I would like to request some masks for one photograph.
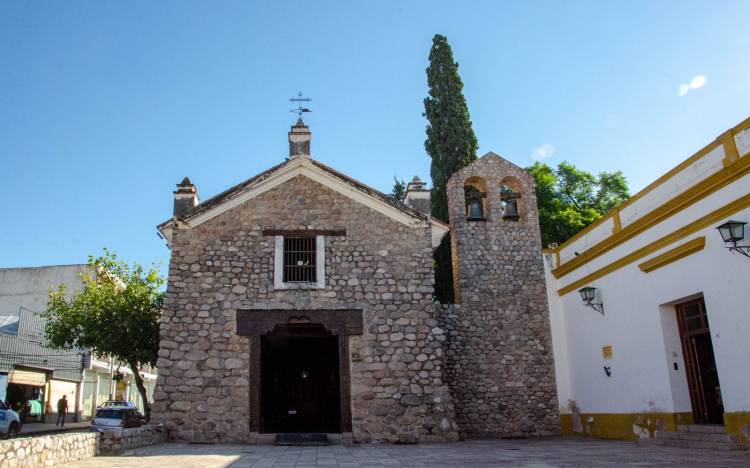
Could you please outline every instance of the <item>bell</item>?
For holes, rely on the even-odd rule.
[[[504,216],[507,217],[517,217],[519,216],[517,206],[517,200],[513,199],[511,199],[506,201],[505,207],[505,211]]]
[[[469,209],[469,219],[479,219],[483,218],[483,210],[481,201],[477,198],[473,198],[470,202]]]

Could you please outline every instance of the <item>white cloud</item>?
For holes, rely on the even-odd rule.
[[[703,75],[698,75],[693,77],[689,84],[680,84],[678,88],[678,95],[683,96],[687,94],[691,89],[698,89],[702,87],[706,84],[707,78]]]
[[[539,161],[547,159],[554,155],[555,149],[553,145],[549,144],[544,144],[532,150],[531,156],[533,160]]]
[[[700,88],[704,86],[706,82],[706,77],[702,75],[698,75],[691,80],[690,84],[690,88],[695,89],[696,89]]]

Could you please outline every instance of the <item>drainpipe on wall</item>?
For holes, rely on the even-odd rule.
[[[95,372],[96,380],[94,394],[91,411],[92,418],[94,417],[96,413],[96,409],[98,406],[98,402],[100,386],[100,376],[99,374]]]
[[[110,388],[109,396],[109,400],[114,400],[115,398],[114,397],[115,387],[113,378],[114,374],[114,361],[113,357],[110,357],[109,368],[109,376],[110,382],[109,390]]]
[[[83,397],[84,386],[85,384],[85,353],[81,353],[81,365],[80,380],[77,386],[75,409],[74,421],[79,423],[82,419]]]

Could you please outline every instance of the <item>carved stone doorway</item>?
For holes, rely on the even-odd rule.
[[[328,333],[322,325],[312,324],[277,325],[272,333],[261,336],[260,362],[260,433],[341,433],[340,404],[339,354],[338,337]]]
[[[352,433],[349,336],[362,334],[362,310],[318,310],[306,311],[284,310],[239,310],[237,314],[237,334],[250,337],[250,372],[251,382],[249,407],[250,433],[317,432]],[[338,411],[331,406],[338,404]],[[277,392],[268,397],[269,392]]]

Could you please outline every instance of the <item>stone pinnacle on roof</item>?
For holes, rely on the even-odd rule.
[[[288,134],[289,144],[289,158],[292,159],[299,157],[305,157],[310,158],[310,151],[311,133],[308,126],[303,123],[301,116],[295,125],[293,126]]]

